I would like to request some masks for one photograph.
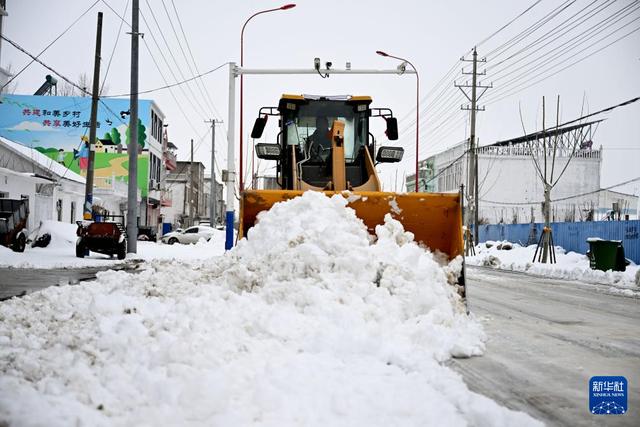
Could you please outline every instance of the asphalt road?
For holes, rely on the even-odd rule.
[[[139,262],[134,263],[120,264],[112,266],[73,268],[41,269],[9,268],[0,268],[0,301],[16,296],[20,296],[51,286],[57,286],[63,284],[77,284],[83,281],[95,279],[97,272],[111,269],[133,271],[137,269]]]
[[[549,425],[584,426],[640,426],[640,299],[608,294],[607,287],[535,277],[518,273],[502,272],[478,268],[468,268],[467,292],[470,310],[482,321],[488,336],[487,349],[484,356],[467,359],[455,359],[449,364],[463,376],[470,389],[485,395],[510,408],[526,412]],[[602,375],[616,375],[625,376],[629,384],[627,413],[623,415],[592,415],[589,411],[589,378]]]

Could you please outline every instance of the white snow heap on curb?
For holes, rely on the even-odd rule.
[[[429,253],[419,248],[390,216],[377,230],[378,240],[373,244],[364,226],[340,195],[330,199],[320,193],[309,193],[290,201],[273,206],[234,251],[213,261],[185,264],[160,260],[138,275],[112,271],[100,274],[96,283],[52,288],[0,304],[0,420],[19,425],[501,425],[539,425],[529,416],[503,408],[487,398],[469,391],[458,375],[440,363],[452,355],[476,355],[483,351],[481,326],[456,306],[457,297],[446,281],[460,267],[459,259],[443,270]]]
[[[466,257],[467,262],[471,265],[486,266],[506,270],[519,271],[546,277],[561,279],[574,280],[599,284],[612,285],[611,292],[631,296],[637,295],[640,290],[640,267],[633,264],[627,266],[624,272],[591,270],[589,259],[586,255],[574,252],[567,252],[560,246],[555,246],[556,264],[532,262],[536,248],[536,244],[524,247],[514,243],[511,250],[499,250],[500,242],[488,241],[476,246],[476,256]]]
[[[41,226],[32,231],[32,239],[47,233],[51,234],[51,242],[46,248],[27,246],[24,253],[17,253],[6,247],[0,245],[0,267],[45,269],[56,268],[109,267],[118,264],[123,264],[132,259],[152,260],[163,259],[170,259],[191,260],[207,258],[224,253],[224,246],[225,234],[223,230],[215,230],[213,237],[209,242],[202,239],[195,244],[183,245],[171,245],[147,241],[137,241],[138,255],[128,254],[128,260],[118,260],[102,254],[91,252],[90,256],[83,258],[76,258],[75,251],[77,225],[55,221],[43,221]]]

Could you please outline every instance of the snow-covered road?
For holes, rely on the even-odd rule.
[[[451,366],[461,373],[472,390],[484,394],[513,409],[522,410],[552,425],[591,426],[599,425],[634,426],[640,425],[640,367],[640,298],[609,294],[607,286],[528,276],[521,273],[498,271],[487,268],[467,267],[467,292],[470,308],[481,321],[488,336],[487,349],[484,357],[451,361]],[[604,418],[589,414],[589,377],[599,375],[620,375],[626,377],[630,385],[629,412],[622,416]]]
[[[469,389],[459,375],[442,364],[452,357],[480,356],[483,352],[485,335],[479,322],[467,314],[450,282],[460,275],[460,258],[449,263],[414,244],[398,222],[389,217],[377,230],[375,243],[342,196],[329,197],[310,191],[303,196],[274,206],[233,250],[222,256],[184,262],[169,259],[150,261],[140,273],[100,272],[96,282],[74,286],[51,287],[27,296],[0,303],[0,421],[22,426],[113,425],[354,426],[427,425],[466,426],[540,426],[539,422],[524,413],[512,411]]]

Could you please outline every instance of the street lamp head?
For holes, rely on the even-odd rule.
[[[280,10],[285,10],[293,8],[297,5],[295,4],[286,4],[281,7],[280,6]]]
[[[386,53],[382,51],[376,51],[377,54],[381,56],[387,57],[390,56]]]

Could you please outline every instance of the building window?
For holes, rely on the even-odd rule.
[[[75,201],[73,201],[71,202],[70,213],[70,221],[73,225],[75,218],[76,210],[76,206]]]
[[[8,192],[4,192],[0,191],[0,198],[9,198],[9,194]]]
[[[61,222],[63,220],[62,215],[62,207],[63,203],[62,199],[58,199],[56,203],[57,219],[57,221]]]
[[[162,142],[162,121],[156,113],[152,110],[151,113],[151,134],[158,142]]]

